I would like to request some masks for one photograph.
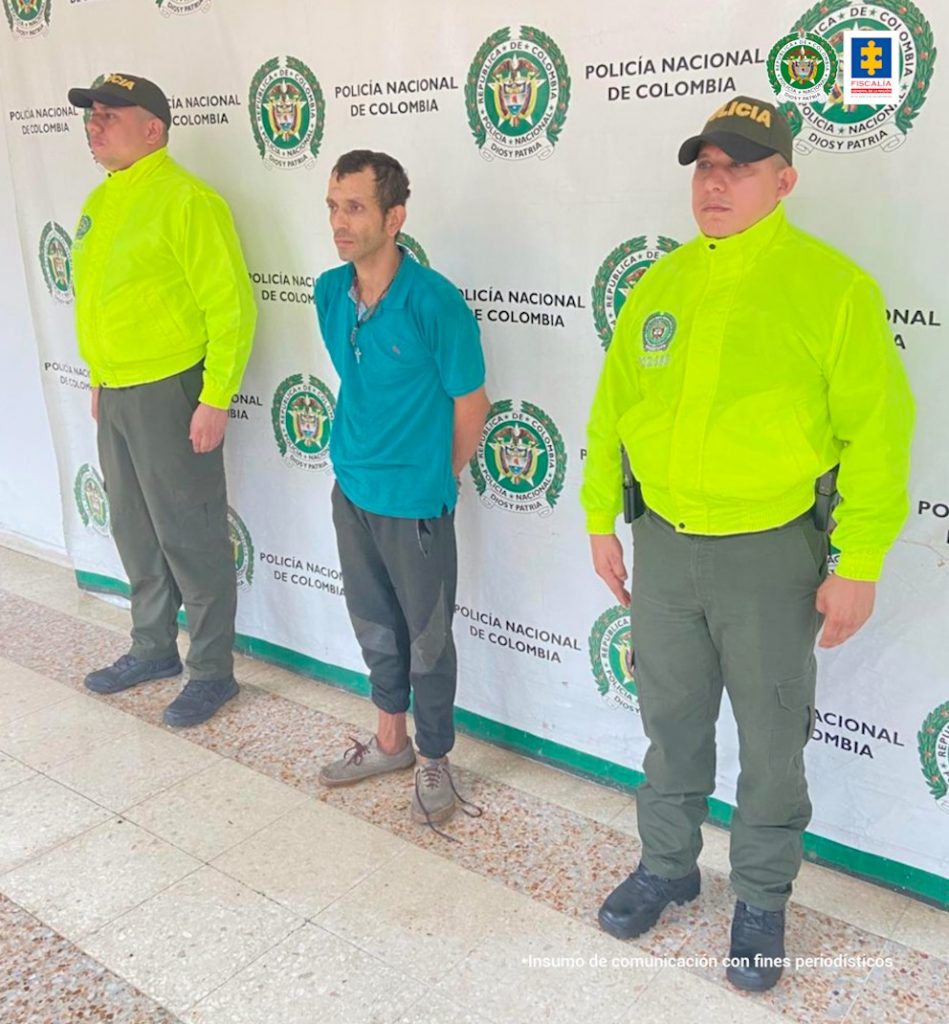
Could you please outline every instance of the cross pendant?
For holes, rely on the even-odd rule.
[[[357,345],[354,350],[355,357],[358,365],[360,363],[362,354],[360,349]]]

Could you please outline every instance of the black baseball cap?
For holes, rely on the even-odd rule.
[[[168,101],[163,91],[151,81],[134,75],[119,73],[113,73],[106,76],[102,84],[89,88],[71,88],[68,93],[68,100],[75,107],[87,108],[98,102],[108,106],[139,106],[160,119],[168,127],[171,123],[171,115]]]
[[[695,161],[704,142],[717,146],[735,160],[745,163],[753,163],[778,153],[791,165],[793,154],[793,139],[787,119],[772,103],[746,96],[737,96],[727,102],[711,115],[701,133],[686,140],[679,149],[678,160],[681,165],[688,165]]]

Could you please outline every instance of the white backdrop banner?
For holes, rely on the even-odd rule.
[[[346,614],[329,504],[333,476],[327,450],[338,383],[318,333],[311,297],[314,276],[338,262],[323,207],[327,178],[337,156],[353,147],[387,150],[405,163],[412,185],[405,245],[456,282],[481,324],[494,406],[459,505],[460,578],[456,635],[460,651],[459,707],[488,732],[615,780],[634,779],[646,748],[629,661],[629,621],[592,573],[578,496],[588,407],[618,309],[648,266],[695,233],[689,202],[689,171],[676,165],[677,146],[733,93],[772,96],[767,56],[778,39],[800,28],[840,45],[848,28],[891,29],[899,42],[900,102],[884,108],[847,105],[835,91],[826,102],[790,108],[801,181],[787,208],[792,221],[842,249],[879,279],[918,404],[911,516],[887,563],[874,620],[857,639],[821,659],[819,722],[806,754],[814,804],[809,849],[829,859],[945,901],[949,846],[949,488],[945,407],[949,386],[949,311],[943,273],[949,194],[945,188],[949,71],[942,75],[936,47],[949,37],[949,15],[942,0],[879,0],[873,3],[730,0],[601,0],[594,19],[581,4],[485,0],[478,4],[216,0],[5,0],[0,87],[18,214],[19,240],[0,249],[5,266],[23,259],[64,503],[67,544],[82,583],[124,579],[111,539],[89,408],[88,377],[74,343],[70,247],[83,199],[102,177],[85,143],[82,113],[68,106],[66,90],[116,70],[158,81],[172,99],[172,155],[221,191],[234,210],[261,312],[255,350],[231,409],[227,453],[235,558],[241,583],[238,632],[291,662],[321,663],[330,677],[347,680],[364,671]],[[734,800],[738,764],[735,726],[727,709],[721,721],[716,814]],[[302,431],[298,408],[309,395],[321,410],[316,429]]]

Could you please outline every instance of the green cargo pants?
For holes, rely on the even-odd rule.
[[[190,650],[186,660],[191,679],[220,679],[232,675],[236,586],[236,578],[227,522],[227,504],[222,445],[213,452],[196,454],[189,439],[189,426],[202,386],[202,363],[180,374],[152,383],[126,388],[101,388],[98,417],[98,452],[109,502],[113,536],[131,585],[132,655],[143,659],[164,658],[177,653],[177,614],[183,602],[190,633]]]
[[[715,788],[715,728],[723,687],[728,693],[738,729],[740,753],[737,805],[731,828],[731,880],[738,898],[761,909],[779,910],[787,901],[802,858],[802,834],[812,815],[804,774],[803,749],[813,729],[816,673],[814,646],[820,622],[815,606],[816,591],[826,574],[827,536],[817,530],[809,513],[782,527],[760,533],[723,537],[684,536],[649,511],[633,524],[634,545],[631,616],[636,682],[644,731],[650,743],[644,762],[645,784],[636,792],[643,864],[654,873],[671,879],[686,876],[696,865],[709,796]]]

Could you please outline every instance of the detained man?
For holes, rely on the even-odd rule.
[[[397,244],[411,190],[401,163],[386,154],[359,150],[342,155],[332,170],[326,200],[334,241],[343,265],[321,274],[313,290],[320,329],[340,382],[330,448],[336,478],[332,506],[348,612],[369,673],[372,699],[378,710],[377,732],[364,743],[358,739],[319,775],[324,786],[339,786],[414,766],[417,758],[405,724],[411,695],[414,701],[415,737],[422,763],[415,772],[411,811],[414,820],[434,826],[450,818],[459,798],[447,757],[453,746],[457,661],[452,629],[457,573],[454,512],[458,496],[458,475],[479,444],[489,404],[484,388],[485,370],[478,326],[456,287],[439,273],[416,262]],[[481,813],[463,801],[467,813]]]

